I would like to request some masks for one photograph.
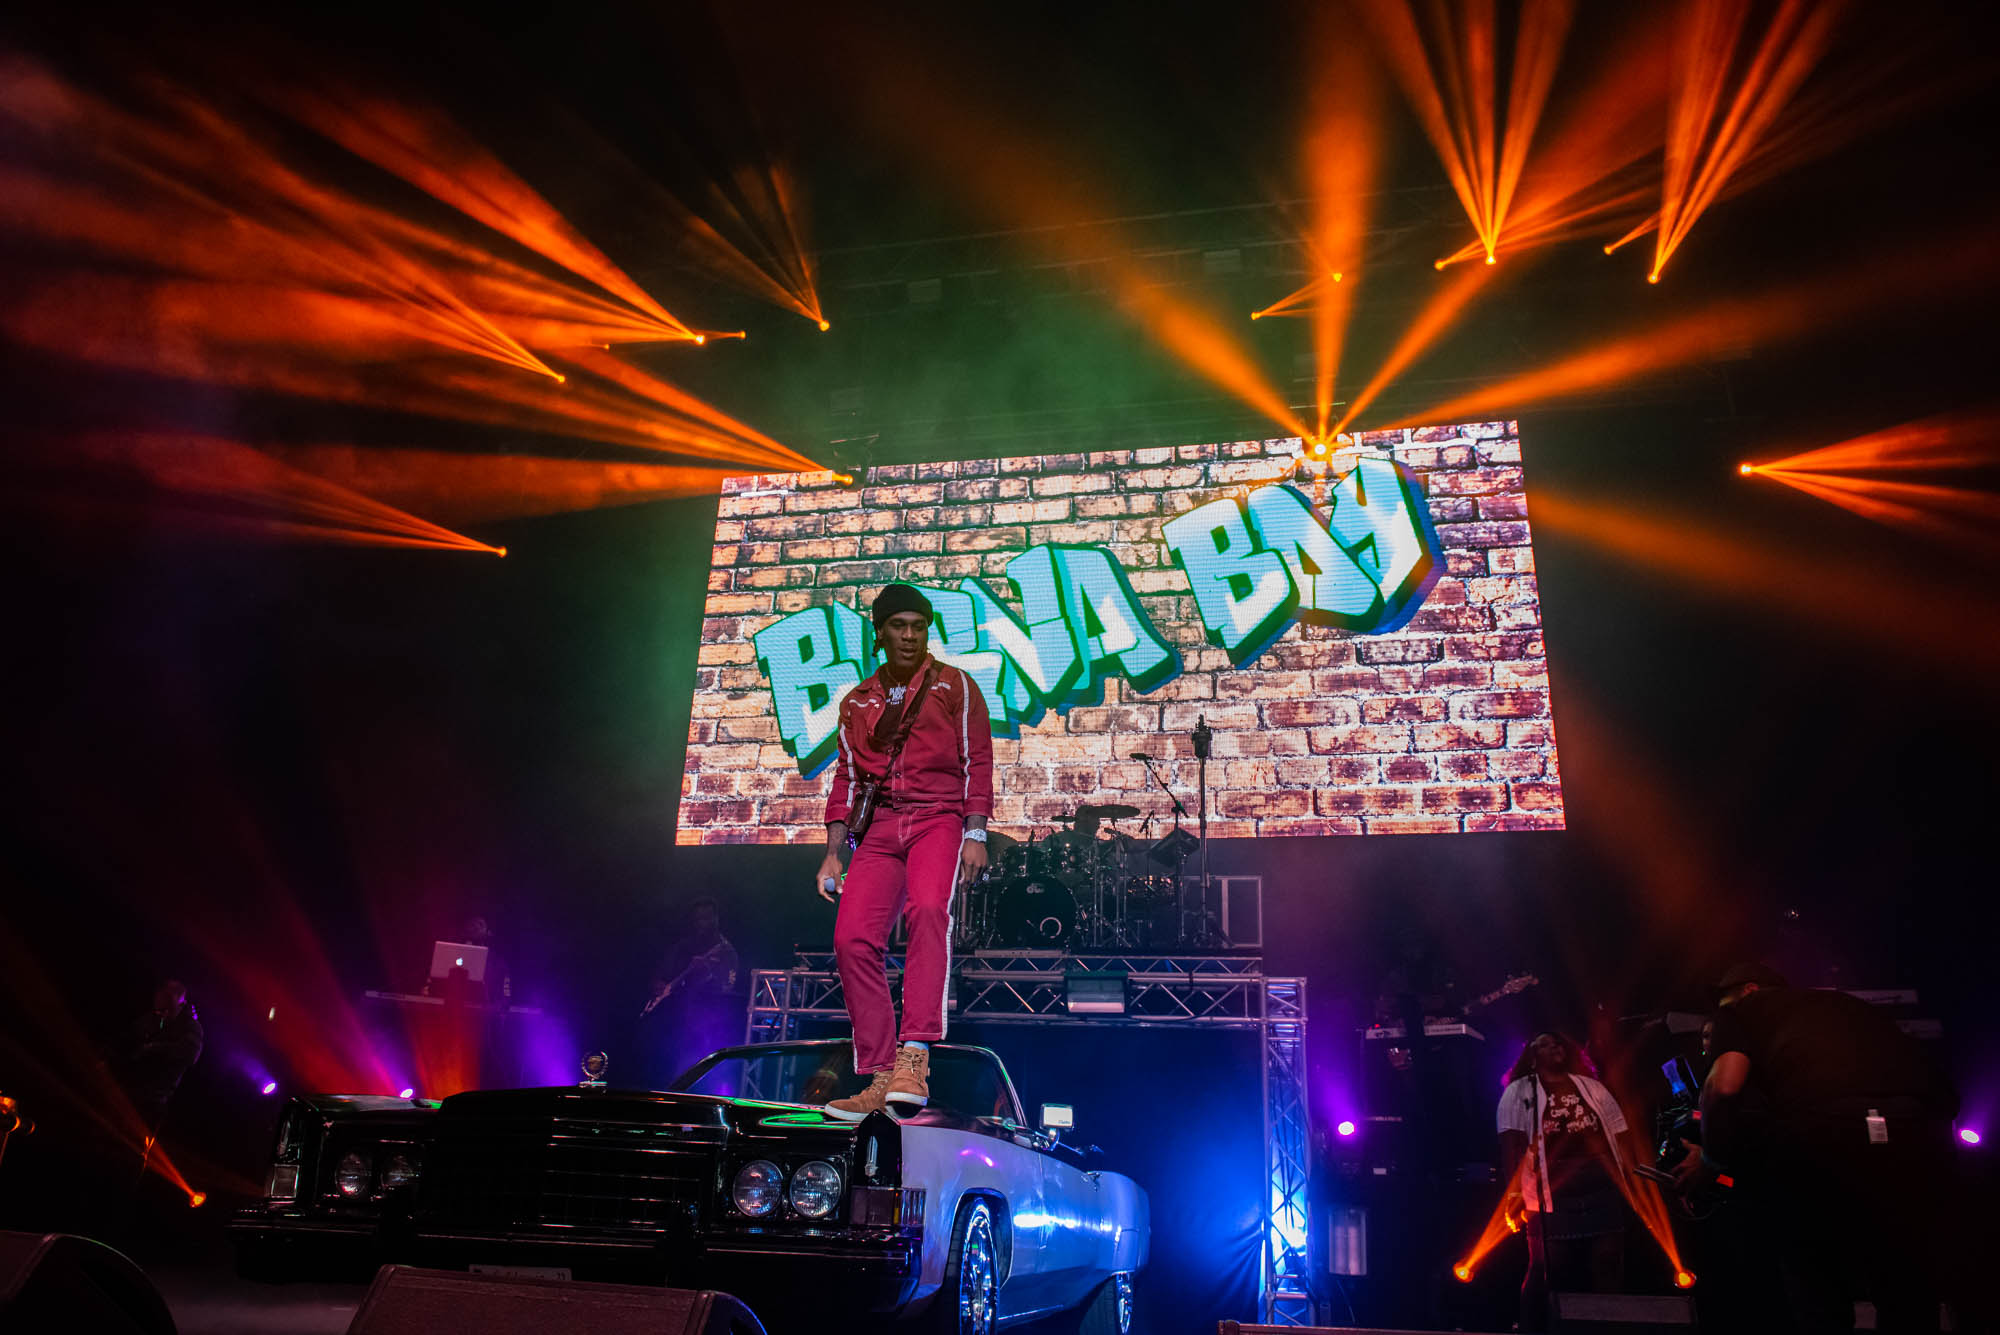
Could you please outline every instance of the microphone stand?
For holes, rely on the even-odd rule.
[[[1199,715],[1192,736],[1193,744],[1198,763],[1199,803],[1198,833],[1201,853],[1201,895],[1197,908],[1200,918],[1199,939],[1205,944],[1209,936],[1206,917],[1210,891],[1209,850],[1207,831],[1206,766],[1212,747],[1212,732],[1205,723],[1205,715]]]
[[[1149,775],[1169,798],[1177,817],[1174,829],[1180,829],[1181,818],[1186,816],[1185,808],[1161,775],[1154,768],[1154,758],[1146,753],[1134,752],[1130,758],[1141,761],[1145,766]]]
[[[1142,752],[1133,752],[1130,758],[1144,763],[1150,776],[1170,800],[1176,817],[1173,829],[1176,834],[1182,830],[1182,822],[1187,813],[1183,804],[1166,781],[1154,767],[1154,757]],[[1185,856],[1181,855],[1175,863],[1175,927],[1177,938],[1184,939],[1186,935],[1187,911],[1185,901]]]

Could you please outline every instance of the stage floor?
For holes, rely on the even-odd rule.
[[[286,1284],[267,1284],[239,1278],[228,1260],[209,1262],[169,1262],[142,1267],[168,1303],[180,1335],[344,1335],[367,1290],[367,1283],[306,1282]],[[1025,1335],[1050,1335],[1061,1326],[1039,1324],[1017,1328]],[[784,1330],[774,1328],[770,1335],[785,1335]]]
[[[279,1285],[259,1283],[239,1278],[227,1260],[210,1263],[176,1263],[146,1267],[146,1272],[168,1303],[180,1335],[344,1335],[367,1290],[367,1283],[302,1283]]]

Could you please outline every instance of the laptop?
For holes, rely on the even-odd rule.
[[[470,983],[483,983],[489,955],[489,947],[441,940],[434,943],[429,976],[436,983],[449,978],[455,970],[462,969]]]

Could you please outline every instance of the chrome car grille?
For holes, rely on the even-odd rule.
[[[611,1128],[583,1128],[567,1133],[501,1136],[447,1136],[435,1143],[422,1177],[418,1212],[429,1222],[480,1230],[555,1227],[590,1229],[657,1229],[688,1221],[709,1188],[713,1159],[708,1149],[644,1144],[658,1138]]]

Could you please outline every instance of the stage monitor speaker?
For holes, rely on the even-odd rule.
[[[1407,1329],[1397,1328],[1325,1327],[1273,1326],[1240,1323],[1233,1320],[1223,1320],[1218,1323],[1218,1335],[1426,1335],[1426,1333]]]
[[[1551,1330],[1576,1335],[1682,1335],[1694,1325],[1693,1301],[1691,1295],[1603,1294],[1558,1291],[1551,1295]]]
[[[448,1335],[453,1332],[478,1331],[482,1335],[573,1335],[612,1330],[639,1335],[766,1335],[759,1319],[735,1297],[718,1292],[522,1277],[478,1275],[389,1264],[378,1272],[346,1335]]]
[[[102,1332],[106,1335],[175,1335],[175,1324],[163,1299],[140,1269],[124,1255],[94,1240],[71,1235],[0,1232],[0,1329],[13,1335],[64,1335],[79,1331]]]

